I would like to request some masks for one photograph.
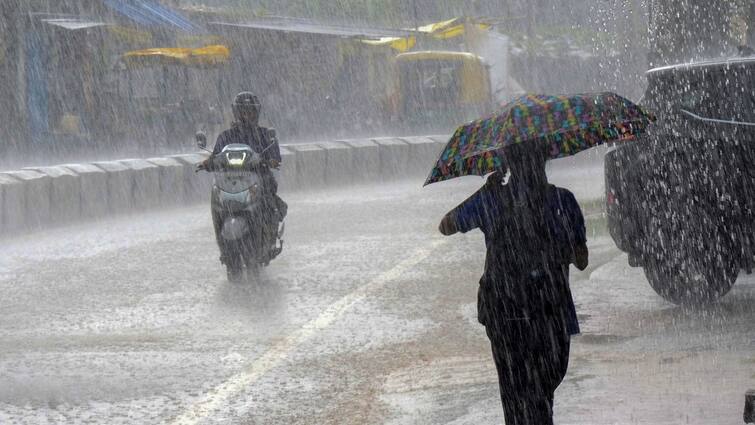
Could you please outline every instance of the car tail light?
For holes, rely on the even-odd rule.
[[[614,191],[613,190],[609,190],[606,197],[607,205],[610,206],[619,205],[619,203],[618,199],[615,195]]]

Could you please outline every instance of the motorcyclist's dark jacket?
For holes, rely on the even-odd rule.
[[[219,154],[225,146],[232,144],[244,144],[248,145],[256,152],[261,155],[263,160],[272,160],[281,161],[280,149],[273,135],[273,131],[265,127],[258,126],[252,127],[243,126],[235,122],[231,128],[222,132],[218,137],[213,150],[213,155]]]
[[[223,131],[218,137],[213,150],[213,155],[219,154],[225,146],[232,144],[244,144],[248,145],[266,161],[275,160],[281,162],[280,148],[274,137],[274,132],[270,129],[259,126],[249,127],[243,126],[234,122],[230,129]],[[278,185],[273,175],[268,167],[261,168],[261,177],[263,178],[265,190],[272,195],[277,194]]]

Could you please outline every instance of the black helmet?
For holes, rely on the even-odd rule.
[[[239,110],[247,108],[253,108],[258,114],[260,110],[260,103],[258,98],[253,93],[246,91],[237,94],[234,98],[232,104],[232,108],[235,119],[239,120]]]

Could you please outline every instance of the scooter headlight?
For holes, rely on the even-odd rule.
[[[226,159],[229,166],[234,168],[241,167],[245,164],[247,157],[247,152],[226,152]]]

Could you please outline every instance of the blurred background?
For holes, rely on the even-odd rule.
[[[747,50],[752,7],[750,1],[626,0],[550,2],[543,0],[200,0],[3,0],[0,4],[0,117],[0,168],[129,156],[144,156],[193,150],[192,135],[199,129],[213,137],[231,121],[230,100],[241,89],[256,92],[264,104],[262,124],[276,128],[283,143],[398,135],[448,133],[460,123],[488,112],[523,92],[567,93],[611,90],[637,101],[643,92],[643,74],[648,68],[702,57],[717,57]]]

